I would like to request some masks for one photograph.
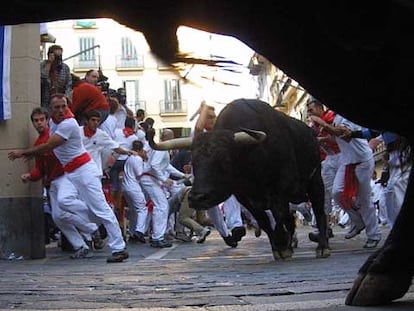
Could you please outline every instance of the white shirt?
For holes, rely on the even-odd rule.
[[[373,157],[373,153],[366,139],[352,138],[350,142],[347,142],[339,137],[335,137],[337,143],[339,147],[341,156],[341,163],[348,164],[368,161],[369,159]],[[361,130],[360,126],[355,124],[338,114],[337,113],[333,121],[333,125],[338,126],[344,126],[353,131]]]
[[[131,150],[132,148],[132,143],[136,140],[138,140],[138,137],[134,134],[131,135],[127,137],[126,138],[124,132],[123,134],[123,129],[117,128],[115,131],[115,136],[114,140],[119,143],[122,148],[127,150]],[[116,154],[115,156],[116,160],[126,160],[128,156],[129,155],[124,155]]]
[[[168,151],[155,150],[151,150],[148,154],[148,163],[145,167],[145,172],[153,176],[157,179],[162,182],[166,182],[170,175],[182,178],[186,175],[184,173],[178,170],[170,164],[170,157]]]
[[[115,138],[115,130],[117,126],[117,119],[113,114],[109,114],[107,118],[107,119],[98,127],[104,131],[113,139]]]
[[[123,129],[125,127],[125,123],[127,116],[127,112],[126,108],[122,105],[120,103],[120,109],[117,110],[114,114],[117,120],[117,125],[115,126],[119,129]]]
[[[135,191],[141,189],[140,187],[139,180],[144,171],[144,161],[139,155],[133,155],[128,157],[125,163],[124,168],[124,173],[123,177],[122,182],[123,191]]]
[[[55,134],[61,136],[66,142],[52,150],[62,165],[65,165],[75,158],[88,151],[84,147],[82,140],[79,126],[77,122],[74,118],[65,119],[58,124],[54,123],[52,119],[49,120],[50,132],[51,135]]]
[[[144,145],[144,150],[148,152],[152,149],[151,148],[149,145],[148,140],[147,142],[145,131],[139,128],[137,128],[135,132],[135,134],[138,138]]]
[[[120,147],[120,144],[112,139],[107,133],[102,130],[98,128],[95,134],[91,137],[86,137],[84,133],[84,126],[81,126],[81,135],[83,143],[86,149],[93,159],[98,166],[99,172],[103,173],[102,162],[102,154],[104,150],[113,150]]]

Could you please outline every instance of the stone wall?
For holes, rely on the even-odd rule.
[[[44,220],[43,215],[41,183],[22,183],[19,176],[34,167],[34,160],[26,163],[22,160],[9,161],[7,155],[10,150],[27,148],[32,145],[37,135],[30,121],[30,114],[33,108],[40,105],[40,37],[39,24],[25,24],[12,27],[12,40],[10,74],[12,110],[12,119],[0,122],[0,173],[0,258],[8,258],[12,252],[17,257],[22,256],[26,259],[44,258],[45,254],[44,235]]]

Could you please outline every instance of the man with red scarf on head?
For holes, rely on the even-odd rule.
[[[62,165],[65,173],[65,177],[75,186],[81,198],[89,209],[90,213],[96,217],[98,221],[104,225],[109,239],[108,244],[113,254],[107,258],[107,262],[121,262],[129,257],[119,224],[114,213],[105,198],[102,187],[98,169],[95,163],[87,152],[83,144],[79,126],[68,106],[67,98],[62,94],[57,94],[51,95],[50,104],[50,108],[52,115],[52,119],[50,122],[50,136],[47,142],[31,148],[24,150],[11,151],[8,156],[11,160],[22,157],[29,158],[37,155],[41,155],[48,151],[52,150]],[[90,250],[81,246],[77,251],[86,257]],[[61,191],[66,191],[63,187]]]

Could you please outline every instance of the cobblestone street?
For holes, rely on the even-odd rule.
[[[58,248],[55,243],[47,247],[47,257],[40,260],[1,260],[0,267],[2,274],[0,285],[0,310],[91,310],[95,309],[120,310],[278,310],[414,310],[414,287],[403,299],[388,306],[375,308],[345,307],[344,300],[361,265],[374,250],[362,249],[366,239],[364,232],[352,240],[344,240],[345,229],[334,227],[335,237],[330,240],[333,255],[326,259],[315,259],[314,244],[307,239],[307,235],[313,228],[306,226],[298,229],[299,245],[292,259],[274,262],[267,237],[263,235],[257,239],[251,230],[235,250],[226,246],[217,232],[213,231],[204,244],[175,242],[173,248],[155,249],[146,244],[129,245],[130,258],[125,263],[107,264],[105,260],[110,251],[96,252],[92,259],[73,260]],[[384,228],[384,239],[388,231]]]

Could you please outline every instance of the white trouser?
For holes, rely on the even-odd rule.
[[[400,165],[399,152],[398,150],[389,153],[389,171],[390,175],[385,192],[385,199],[387,210],[387,214],[390,225],[392,227],[399,213],[404,199],[410,173],[411,167],[407,165],[403,166]]]
[[[74,186],[64,174],[52,181],[49,191],[50,201],[52,208],[52,218],[65,236],[75,249],[82,247],[87,247],[83,238],[82,234],[87,240],[91,240],[91,234],[98,229],[97,224],[90,221],[89,210],[83,201],[79,200],[78,192]]]
[[[175,231],[175,233],[184,232],[186,228],[178,220],[182,202],[183,197],[188,188],[182,183],[175,185],[169,192],[172,194],[168,197],[169,211],[169,220],[167,226],[167,231],[171,232]]]
[[[169,203],[169,217],[166,230],[169,232],[183,232],[184,230],[184,226],[183,226],[177,221],[178,217],[179,209],[175,211],[172,211],[170,201]],[[186,189],[186,186],[182,183],[178,183],[174,180],[172,186],[167,186],[166,188],[169,194],[168,201],[172,198],[178,196],[181,198],[184,190]],[[181,200],[180,203],[181,205]]]
[[[386,188],[382,186],[381,185],[381,190],[379,194],[378,195],[378,216],[380,223],[384,224],[389,222],[387,212],[387,207],[385,199],[385,192]]]
[[[236,227],[242,227],[243,223],[241,215],[241,208],[240,204],[234,195],[231,195],[229,198],[224,201],[223,206],[223,212],[225,217],[225,221],[229,230],[231,230]]]
[[[340,165],[340,153],[331,155],[327,155],[325,159],[321,163],[321,175],[323,180],[325,191],[325,198],[324,207],[325,213],[328,217],[332,212],[332,191],[333,185],[337,170]]]
[[[229,236],[229,232],[226,222],[225,224],[224,216],[219,206],[217,205],[207,210],[208,215],[211,219],[216,229],[222,237],[226,237]]]
[[[152,234],[151,236],[153,240],[160,240],[164,239],[164,235],[166,231],[169,214],[169,207],[168,202],[166,196],[159,183],[152,177],[147,175],[143,175],[140,179],[140,183],[144,191],[148,195],[149,199],[153,202],[153,208],[151,217],[152,229]]]
[[[374,168],[374,160],[373,158],[368,161],[362,162],[355,167],[355,172],[358,183],[358,194],[357,192],[355,207],[346,210],[353,224],[360,228],[365,225],[366,230],[366,234],[369,239],[377,240],[381,240],[381,232],[377,221],[376,212],[371,202],[371,183],[370,183]],[[345,165],[343,163],[338,169],[333,186],[333,196],[335,201],[340,205],[340,194],[343,192],[344,188]]]
[[[129,229],[131,235],[138,231],[139,232],[145,234],[147,227],[147,223],[148,209],[146,203],[145,197],[140,187],[138,189],[123,191],[124,197],[128,205],[129,209],[128,213]]]
[[[94,216],[96,216],[100,223],[104,225],[108,235],[108,245],[112,252],[118,252],[124,250],[126,245],[117,219],[113,211],[107,202],[104,195],[101,181],[99,177],[101,175],[94,161],[92,160],[78,168],[72,172],[66,174],[69,179],[77,189],[81,198]]]

